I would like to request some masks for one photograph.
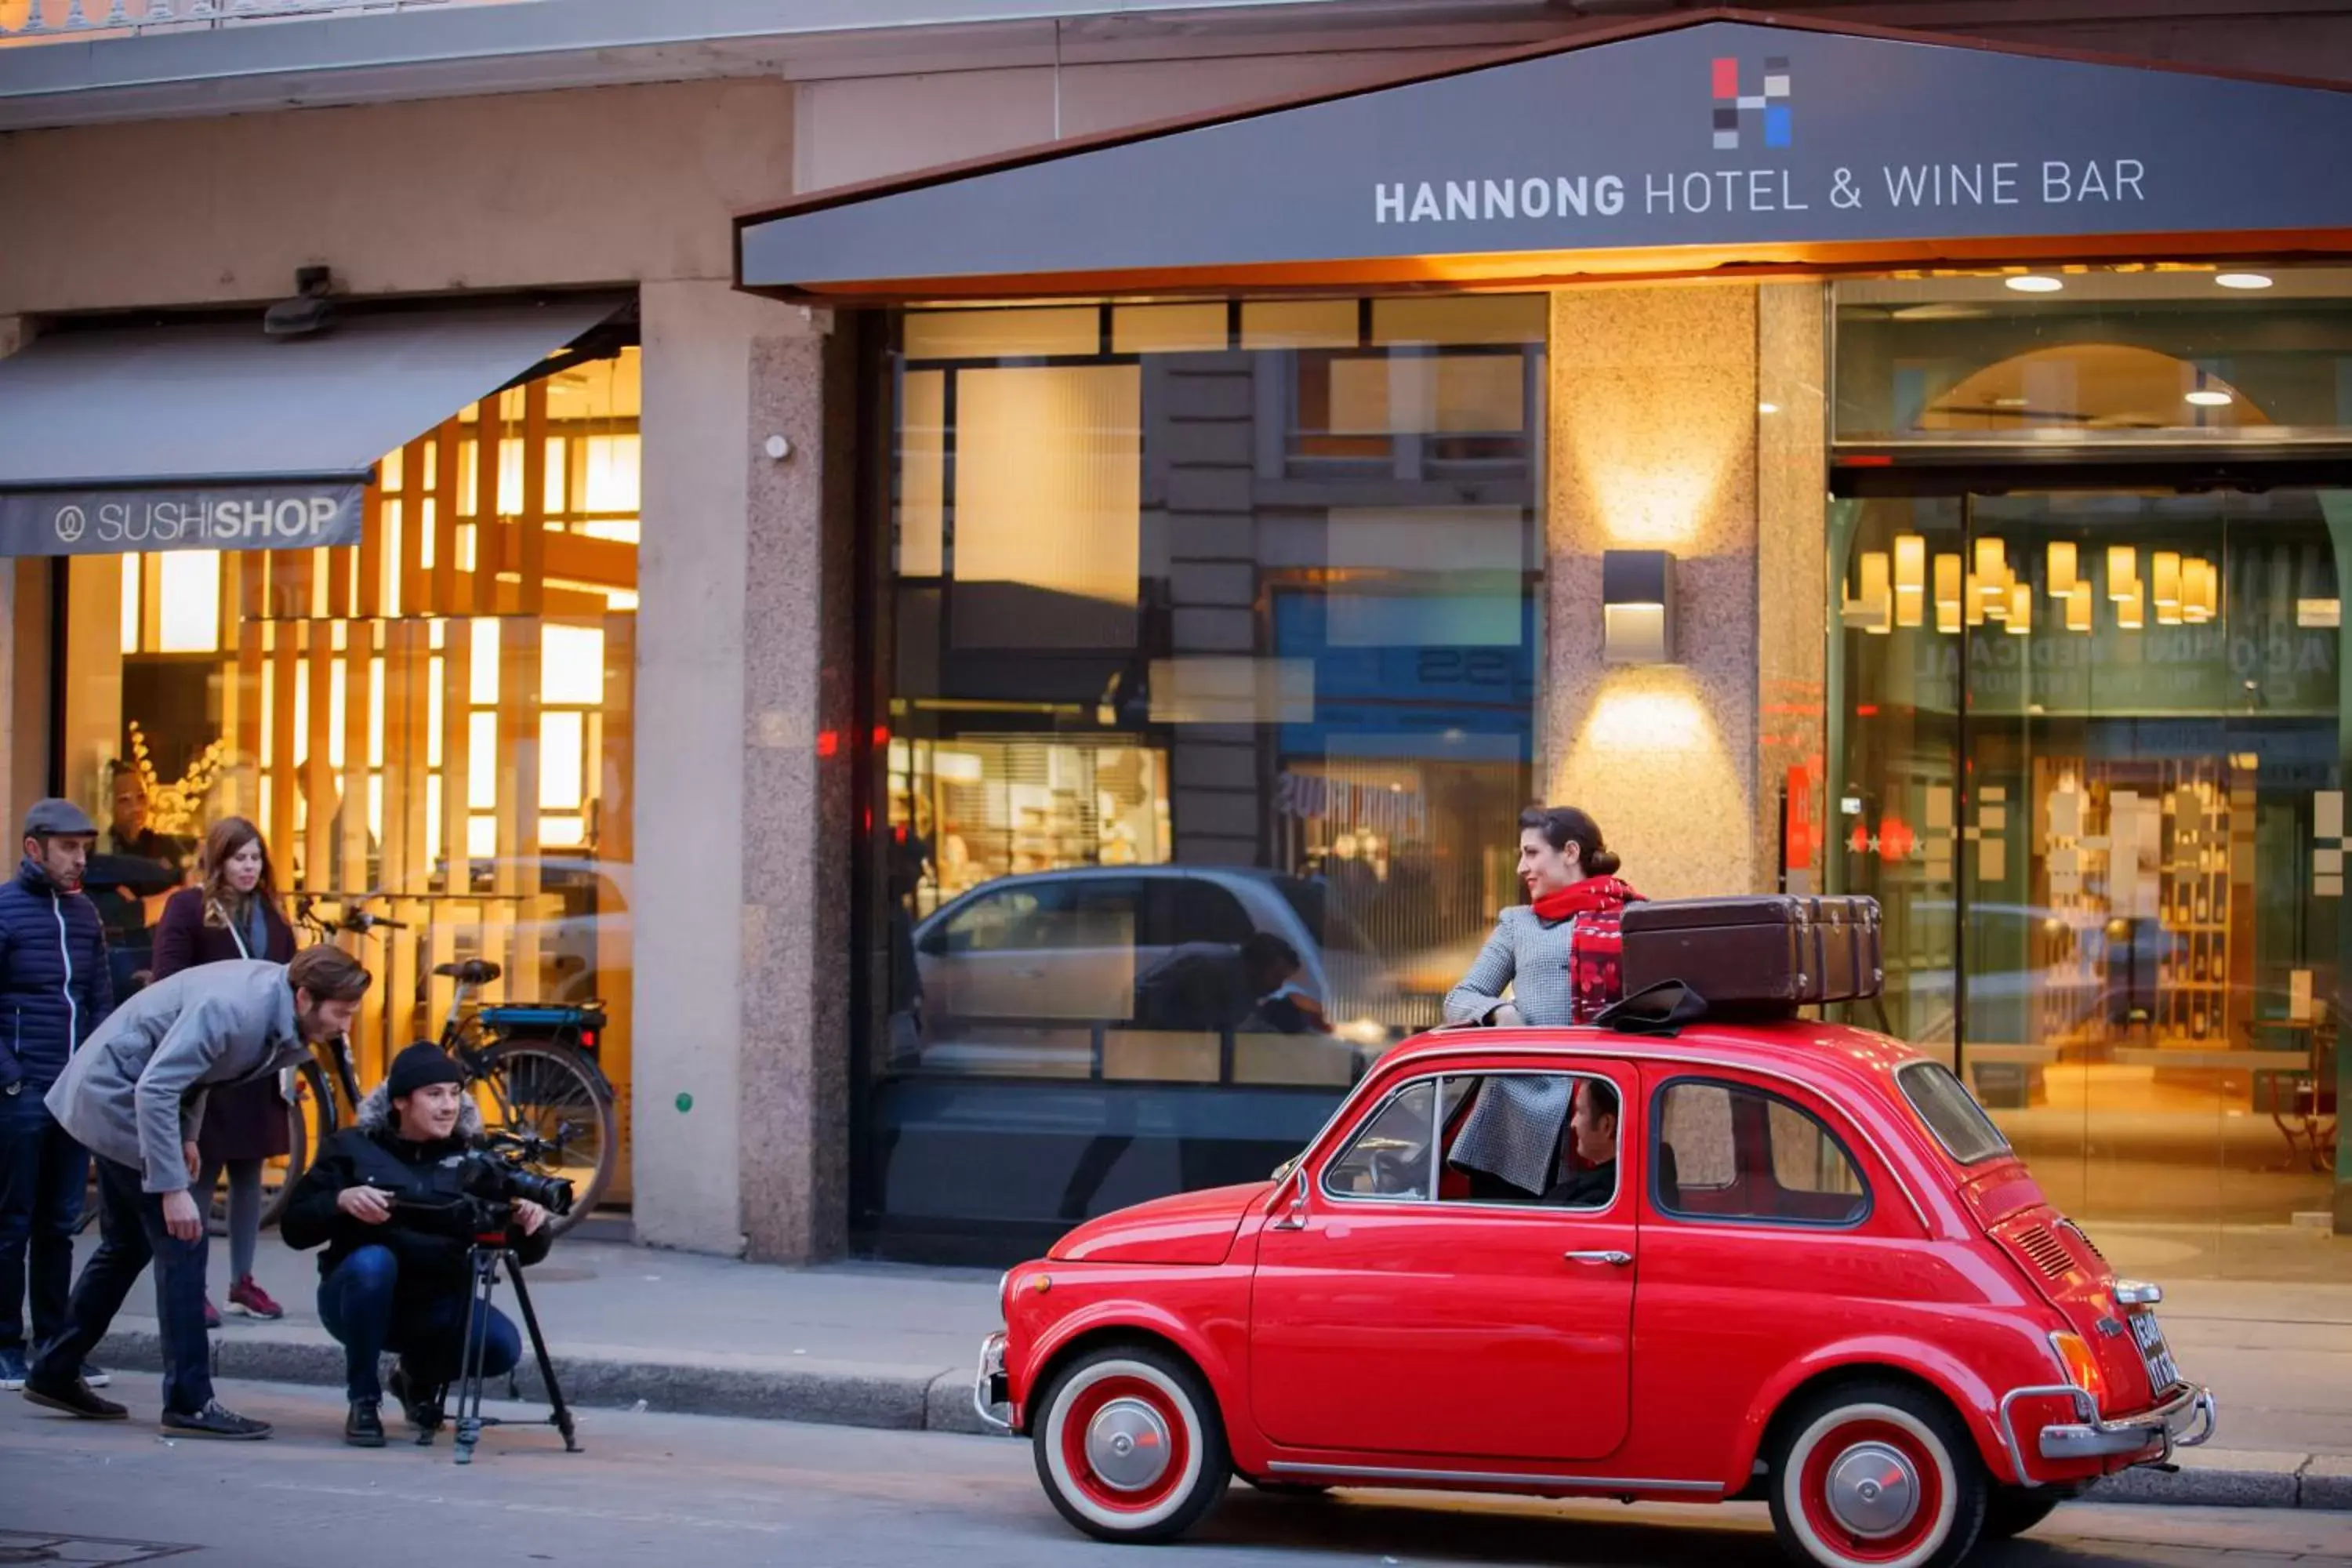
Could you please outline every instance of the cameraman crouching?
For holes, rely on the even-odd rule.
[[[387,1079],[361,1105],[355,1125],[329,1138],[289,1199],[280,1225],[283,1239],[299,1250],[326,1243],[317,1304],[324,1326],[347,1349],[347,1443],[370,1448],[383,1446],[378,1357],[387,1348],[400,1354],[391,1390],[421,1436],[440,1425],[445,1388],[461,1368],[472,1284],[467,1229],[431,1212],[465,1209],[464,1160],[483,1129],[455,1061],[432,1044],[418,1043],[395,1058]],[[478,1327],[485,1376],[503,1375],[516,1364],[520,1350],[516,1327],[492,1308]],[[549,1251],[548,1210],[518,1198],[509,1243],[520,1264],[538,1263]]]

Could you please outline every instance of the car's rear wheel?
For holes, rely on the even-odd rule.
[[[1984,1525],[1989,1482],[1967,1432],[1943,1403],[1906,1385],[1872,1383],[1834,1387],[1812,1398],[1790,1419],[1773,1469],[1770,1494],[1771,1515],[1783,1547],[1795,1561],[1822,1568],[1948,1568],[1968,1555]]]
[[[1988,1541],[2008,1540],[2030,1531],[2046,1520],[2058,1505],[2074,1494],[2068,1491],[1995,1486],[1990,1492],[1981,1536]]]
[[[1172,1353],[1139,1345],[1112,1345],[1087,1352],[1059,1370],[1038,1403],[1033,1443],[1039,1478],[1055,1506],[1073,1525],[1097,1538],[1112,1542],[1157,1542],[1179,1537],[1213,1506],[1230,1480],[1230,1458],[1213,1397],[1197,1371]]]

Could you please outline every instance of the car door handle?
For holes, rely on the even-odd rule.
[[[1630,1253],[1620,1250],[1587,1250],[1583,1251],[1570,1251],[1564,1254],[1564,1259],[1569,1262],[1591,1265],[1601,1265],[1619,1268],[1630,1266],[1633,1259]]]

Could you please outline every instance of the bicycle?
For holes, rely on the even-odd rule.
[[[569,1214],[550,1217],[553,1234],[562,1234],[594,1207],[610,1185],[618,1148],[616,1096],[591,1053],[607,1021],[600,1004],[479,1003],[479,989],[502,977],[499,964],[471,958],[437,965],[433,973],[456,983],[451,1004],[435,1044],[456,1060],[489,1134],[507,1138],[524,1168],[572,1182],[575,1197]],[[356,1117],[360,1097],[347,1041],[336,1041],[325,1061],[303,1064],[289,1099],[289,1142],[297,1151],[316,1147],[303,1116],[305,1104],[315,1106],[319,1141]],[[405,923],[359,907],[373,893],[346,897],[341,916],[331,925],[317,914],[313,896],[298,900],[297,922],[326,942],[346,933],[365,937],[379,930],[406,930]],[[265,1198],[264,1224],[274,1222],[283,1205],[282,1192],[300,1178],[301,1163],[289,1156],[283,1187]],[[314,1058],[330,1050],[314,1045]]]

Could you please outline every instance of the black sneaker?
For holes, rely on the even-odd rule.
[[[31,1404],[86,1419],[111,1421],[127,1419],[128,1407],[100,1396],[80,1377],[65,1384],[47,1384],[36,1377],[26,1378],[22,1395]]]
[[[215,1400],[208,1403],[201,1411],[191,1413],[164,1412],[159,1424],[164,1436],[228,1440],[253,1440],[269,1437],[272,1428],[269,1424],[230,1413]]]
[[[386,1445],[386,1436],[380,1415],[379,1401],[373,1399],[351,1401],[344,1431],[347,1446],[379,1449]]]
[[[446,1386],[426,1384],[412,1378],[404,1362],[395,1364],[387,1384],[391,1395],[401,1406],[407,1424],[419,1434],[428,1435],[438,1430],[445,1421],[444,1400]]]

